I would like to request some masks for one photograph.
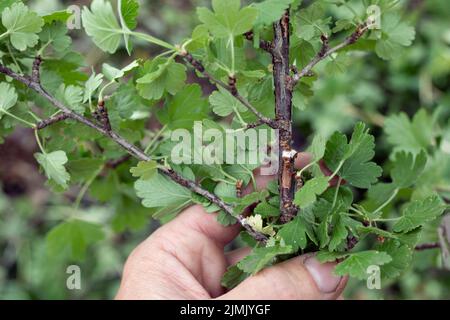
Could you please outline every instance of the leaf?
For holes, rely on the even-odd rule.
[[[400,56],[402,47],[410,46],[415,37],[415,29],[401,20],[401,16],[396,13],[386,13],[382,15],[381,27],[382,25],[382,31],[381,38],[376,42],[375,51],[380,58],[388,60]]]
[[[82,103],[84,95],[83,88],[78,86],[70,85],[66,87],[63,83],[57,92],[56,96],[59,100],[64,102],[68,107],[79,114],[84,114],[85,108]]]
[[[0,119],[1,119],[4,114],[1,110],[7,111],[11,108],[16,105],[18,98],[18,96],[14,87],[7,83],[3,82],[1,83],[0,84]]]
[[[402,215],[400,219],[394,224],[393,229],[396,232],[407,232],[412,230],[424,224],[433,220],[439,216],[445,211],[445,207],[439,197],[435,195],[432,195],[423,200],[418,200],[408,203],[402,211]]]
[[[181,64],[173,62],[173,60],[159,59],[154,59],[156,60],[146,62],[140,73],[144,74],[141,78],[137,79],[137,88],[141,96],[146,99],[153,100],[161,99],[164,93],[167,92],[173,95],[181,90],[186,80],[186,67]]]
[[[270,236],[274,236],[275,234],[273,227],[269,225],[264,227],[262,217],[259,215],[253,215],[246,218],[247,225],[248,224],[249,225],[255,230],[259,232]]]
[[[54,228],[47,234],[46,241],[47,248],[49,256],[59,256],[62,254],[68,254],[71,259],[76,261],[80,261],[84,260],[86,254],[86,250],[88,246],[100,240],[104,239],[105,235],[100,225],[95,224],[79,220],[71,220],[60,224]]]
[[[212,93],[209,98],[209,102],[213,107],[213,112],[219,116],[226,117],[235,112],[244,112],[247,110],[246,107],[235,98],[227,91],[221,88],[219,90]]]
[[[10,36],[10,40],[13,47],[20,51],[24,51],[29,47],[34,47],[38,42],[39,38],[37,33],[41,32],[44,23],[43,19],[34,12],[30,11],[23,3],[19,2],[3,10],[2,15],[2,23],[6,30],[6,34]]]
[[[237,219],[231,215],[221,210],[218,215],[217,217],[217,221],[223,226],[227,227],[233,225],[237,223]]]
[[[315,135],[309,149],[313,156],[313,161],[317,161],[323,158],[325,153],[326,146],[326,142],[324,138],[320,135]]]
[[[333,228],[331,232],[331,236],[330,241],[328,245],[328,249],[331,251],[335,251],[342,242],[347,239],[348,233],[345,222],[345,220],[343,219],[341,214],[339,214],[335,220],[333,224]]]
[[[300,10],[297,16],[298,18],[298,26],[296,29],[296,33],[298,37],[307,41],[312,39],[317,36],[323,35],[330,35],[331,33],[329,26],[331,19],[330,17],[324,18],[325,14],[325,10],[321,2],[314,2],[305,9]]]
[[[392,261],[381,266],[381,276],[388,278],[394,278],[398,276],[410,265],[412,258],[412,250],[406,245],[402,245],[398,240],[389,239],[379,246],[378,245],[378,250],[382,252],[386,252],[392,259]]]
[[[253,249],[251,253],[237,264],[237,267],[241,270],[247,273],[254,275],[268,265],[272,263],[277,256],[284,254],[288,254],[293,252],[292,248],[288,246],[283,247],[279,246],[274,246],[270,247],[265,247],[257,248]]]
[[[297,251],[300,249],[305,249],[308,243],[307,240],[307,226],[308,222],[307,222],[300,216],[296,216],[293,220],[286,224],[284,224],[282,228],[278,231],[277,235],[281,237],[284,240],[285,244],[292,247],[293,251]]]
[[[137,194],[142,200],[142,204],[146,207],[150,208],[172,206],[178,206],[191,200],[191,192],[187,189],[179,185],[158,173],[149,180],[137,180],[135,183],[135,189]]]
[[[192,129],[195,121],[200,121],[207,118],[207,101],[202,96],[202,92],[201,87],[197,84],[188,85],[175,95],[168,103],[165,109],[158,113],[160,119],[163,124],[168,125],[170,129],[176,129],[181,128]],[[163,112],[167,112],[164,115]]]
[[[131,174],[132,173],[133,177],[137,177],[142,179],[143,180],[148,180],[154,177],[157,173],[158,163],[155,161],[142,161],[138,163],[137,167],[134,167],[130,169]]]
[[[72,42],[71,38],[67,34],[67,30],[66,26],[62,23],[51,23],[53,24],[46,25],[43,30],[39,35],[41,42],[51,44],[54,50],[59,53],[63,52],[69,48]]]
[[[280,211],[278,207],[275,207],[271,205],[266,202],[261,202],[255,207],[254,212],[254,213],[259,215],[263,217],[264,218],[274,217],[278,217],[280,213]]]
[[[412,153],[408,153],[404,152],[397,153],[395,156],[394,166],[391,172],[391,175],[394,185],[399,188],[406,188],[412,186],[416,181],[422,172],[425,167],[427,160],[426,152],[422,151],[415,157]]]
[[[415,154],[419,153],[422,149],[426,149],[433,143],[434,137],[434,122],[424,109],[417,112],[411,122],[405,113],[396,114],[387,118],[385,122],[384,129],[389,143],[393,145],[395,151],[405,151]]]
[[[118,69],[108,64],[104,63],[102,67],[102,71],[106,79],[110,80],[111,81],[115,81],[123,77],[124,77],[127,72],[131,71],[139,66],[139,64],[137,60],[135,60],[123,68],[122,69]]]
[[[0,4],[0,14],[5,8],[10,7],[15,3],[17,3],[21,0],[2,0]]]
[[[288,9],[294,0],[266,0],[259,3],[254,4],[254,8],[258,9],[258,15],[256,20],[254,24],[256,28],[271,25],[275,22],[281,19],[286,9]]]
[[[386,253],[373,250],[369,250],[351,254],[342,262],[338,264],[335,268],[335,274],[338,275],[343,276],[348,274],[352,277],[362,280],[366,280],[368,276],[367,272],[367,268],[373,265],[381,266],[392,261],[392,258]]]
[[[374,147],[375,149],[374,137],[368,133],[368,130],[362,122],[358,122],[355,127],[349,144],[345,135],[337,132],[328,140],[324,159],[329,169],[333,171],[337,170],[342,161],[344,163],[338,173],[341,178],[346,180],[351,185],[360,188],[368,188],[377,181],[382,172],[381,168],[374,163],[369,161],[375,156]]]
[[[45,153],[37,153],[34,155],[38,162],[44,170],[48,179],[52,179],[54,181],[59,185],[65,188],[67,187],[67,183],[70,179],[70,176],[66,170],[65,165],[68,161],[67,154],[63,151],[54,151],[54,152],[43,154]]]
[[[131,30],[135,29],[137,26],[137,18],[139,14],[139,4],[137,0],[122,0],[121,7],[121,12],[122,16],[127,28]]]
[[[42,17],[46,25],[47,24],[51,24],[55,22],[61,22],[66,23],[72,15],[73,14],[66,10],[62,10],[60,11],[56,11]]]
[[[197,13],[201,22],[204,23],[213,35],[219,38],[228,38],[241,35],[250,30],[251,30],[258,14],[258,10],[251,7],[246,7],[240,10],[240,0],[228,0],[225,2],[222,0],[213,0],[212,2],[213,12],[206,8],[198,8]]]
[[[316,201],[318,195],[320,195],[327,190],[329,186],[328,177],[322,176],[324,177],[316,177],[307,181],[304,186],[300,188],[300,190],[296,192],[295,196],[294,203],[301,208],[304,208],[310,205]]]
[[[238,268],[237,265],[232,265],[234,266],[229,267],[223,276],[221,281],[221,285],[226,288],[231,289],[235,287],[243,281],[248,277],[248,274],[247,274]]]
[[[115,53],[120,45],[123,33],[122,29],[117,20],[110,2],[103,0],[94,0],[92,3],[90,9],[84,6],[82,13],[82,17],[83,25],[87,34],[91,37],[96,45],[102,50],[111,54]]]
[[[94,72],[92,72],[91,76],[85,84],[85,88],[84,92],[83,103],[86,103],[93,95],[103,82],[103,74],[97,74]]]

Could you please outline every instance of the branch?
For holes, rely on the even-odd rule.
[[[322,47],[320,51],[316,55],[301,71],[293,75],[292,80],[290,84],[290,88],[293,89],[297,85],[301,78],[305,77],[310,75],[313,68],[318,63],[334,53],[348,46],[353,44],[361,38],[368,29],[369,25],[366,23],[362,23],[364,24],[359,25],[356,30],[341,43],[331,48],[328,47],[328,38],[324,36],[321,37],[322,43]]]
[[[109,138],[131,155],[140,161],[149,161],[152,159],[140,149],[126,140],[113,130],[109,131],[103,127],[93,122],[70,109],[50,94],[41,86],[40,82],[35,81],[32,77],[23,76],[0,64],[0,73],[8,76],[22,83],[46,99],[70,118],[79,122],[97,131],[103,135]],[[219,207],[228,214],[234,215],[233,208],[225,203],[222,199],[202,188],[197,182],[188,180],[169,168],[159,168],[159,172],[178,184],[202,196]],[[242,215],[235,217],[243,228],[244,227],[250,235],[258,241],[263,242],[267,241],[267,236],[255,230],[252,226],[247,223],[246,218]]]
[[[280,194],[280,219],[282,223],[288,223],[297,213],[298,209],[293,203],[296,186],[295,176],[294,161],[296,153],[292,148],[292,92],[288,86],[291,81],[290,74],[289,56],[290,42],[290,18],[288,10],[281,19],[281,20],[274,24],[274,48],[272,52],[274,71],[275,99],[275,105],[276,121],[280,124],[278,140],[279,154],[278,156],[279,160],[278,177]]]
[[[183,59],[187,62],[196,70],[206,78],[212,83],[217,85],[223,88],[228,91],[240,102],[261,121],[269,126],[274,129],[278,129],[278,124],[274,120],[269,118],[265,116],[261,113],[245,98],[239,94],[235,87],[231,87],[227,84],[220,80],[215,78],[210,74],[206,70],[204,66],[200,61],[196,59],[189,53],[185,51],[180,54]]]
[[[426,243],[418,245],[415,248],[416,251],[421,251],[430,249],[434,249],[439,248],[441,247],[439,243],[435,242],[437,243]]]
[[[67,114],[65,113],[61,113],[59,114],[54,116],[47,119],[41,121],[36,124],[36,128],[37,130],[41,130],[49,126],[65,120],[71,117]]]

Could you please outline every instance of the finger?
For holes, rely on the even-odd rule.
[[[250,300],[255,299],[262,300],[283,299],[299,300],[322,299],[330,300],[338,298],[344,289],[348,278],[334,276],[333,271],[336,264],[332,263],[320,264],[314,255],[306,255],[297,257],[265,269],[257,274],[247,279],[235,288],[222,296],[221,299],[235,299],[239,300],[246,299]]]
[[[237,263],[251,253],[251,248],[249,247],[244,247],[229,252],[227,253],[226,254],[227,265],[230,266],[231,266]]]

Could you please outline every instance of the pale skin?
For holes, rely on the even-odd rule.
[[[251,248],[243,248],[230,252],[224,252],[225,246],[235,239],[239,233],[241,226],[223,227],[216,221],[216,214],[207,214],[201,206],[191,206],[177,217],[157,230],[131,253],[125,265],[121,283],[116,299],[226,299],[247,300],[286,299],[300,300],[305,299],[339,299],[345,287],[347,279],[333,275],[334,263],[320,264],[312,254],[296,257],[265,269],[257,274],[248,278],[232,290],[227,290],[221,286],[220,281],[227,268],[242,259],[250,252]],[[305,153],[297,162],[298,167],[303,167],[310,157]],[[272,177],[258,177],[258,186],[264,186]]]

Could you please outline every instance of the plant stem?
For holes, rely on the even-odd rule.
[[[84,184],[77,197],[74,204],[75,209],[78,209],[85,195],[89,188],[95,180],[99,174],[103,171],[104,167],[103,166],[96,171],[94,173],[88,181]]]
[[[40,149],[43,154],[47,154],[47,153],[44,148],[42,144],[39,136],[37,128],[36,130],[35,128],[34,132],[36,140],[37,143]]]
[[[158,132],[152,139],[149,143],[147,147],[145,148],[144,153],[147,154],[153,146],[162,135],[165,131],[167,129],[167,125],[163,126]]]
[[[388,200],[387,200],[379,207],[373,212],[371,213],[374,214],[375,214],[379,212],[383,209],[395,198],[399,191],[399,188],[396,188],[392,194],[389,198]]]
[[[280,220],[283,224],[289,222],[297,214],[298,208],[293,204],[293,200],[296,187],[296,181],[294,175],[294,162],[295,154],[293,154],[292,143],[293,139],[292,134],[292,92],[289,87],[290,79],[290,31],[290,17],[287,10],[282,18],[274,24],[274,37],[272,55],[274,70],[275,104],[275,108],[276,120],[279,125],[278,146],[279,153],[278,155],[279,167],[278,176],[280,196]]]

